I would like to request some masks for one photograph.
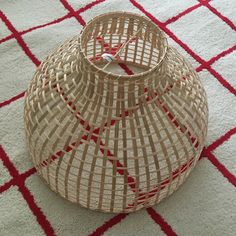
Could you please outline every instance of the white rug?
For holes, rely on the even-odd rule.
[[[184,0],[96,0],[67,1],[45,0],[40,1],[32,0],[6,1],[0,0],[0,153],[0,236],[28,235],[32,236],[45,235],[78,236],[83,235],[160,235],[207,236],[236,235],[236,94],[236,25],[236,0],[214,0],[210,1]],[[201,159],[185,184],[173,195],[158,205],[151,208],[127,215],[121,214],[105,214],[91,211],[70,203],[53,193],[38,177],[28,156],[24,140],[23,117],[23,95],[36,67],[52,48],[71,36],[78,34],[83,25],[93,17],[99,14],[117,10],[130,11],[146,15],[163,29],[169,38],[169,43],[175,46],[195,67],[207,91],[210,112],[208,138]]]

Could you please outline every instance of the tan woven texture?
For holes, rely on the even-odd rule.
[[[109,212],[130,212],[156,204],[179,188],[194,167],[203,148],[207,130],[208,109],[205,91],[193,68],[177,51],[168,45],[165,36],[161,30],[149,20],[139,15],[122,12],[101,15],[89,22],[79,35],[67,41],[49,55],[41,64],[37,70],[26,94],[24,114],[26,133],[29,149],[33,162],[42,178],[49,184],[50,188],[69,200],[91,209]],[[118,65],[129,74],[118,74],[111,70]],[[104,58],[104,52],[113,55],[113,61],[107,62]],[[136,72],[131,74],[130,67],[136,68]]]

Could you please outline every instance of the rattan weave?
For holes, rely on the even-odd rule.
[[[91,209],[109,212],[130,212],[156,204],[179,188],[194,167],[202,150],[207,131],[208,110],[205,92],[199,79],[191,65],[173,48],[168,45],[164,34],[157,26],[145,17],[125,12],[115,12],[96,17],[81,31],[80,35],[68,40],[51,53],[39,66],[26,92],[24,113],[26,134],[30,154],[38,172],[54,191],[69,200]],[[113,54],[113,61],[107,62],[104,58],[103,53]],[[122,67],[128,74],[116,73],[115,67]],[[129,67],[136,68],[137,73],[132,73]]]

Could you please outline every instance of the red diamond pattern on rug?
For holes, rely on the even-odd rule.
[[[213,62],[212,68],[213,68],[219,73],[221,73],[222,77],[230,84],[231,84],[234,89],[236,89],[236,79],[235,81],[236,69],[235,63],[236,59],[236,45],[230,48],[230,50],[231,52],[225,56],[223,57],[222,57],[214,63]]]
[[[218,16],[213,13],[207,8],[202,6],[197,9],[198,10],[193,11],[182,17],[177,21],[170,23],[167,27],[179,38],[184,42],[196,53],[204,60],[208,60],[217,54],[228,48],[233,46],[236,40],[235,31],[221,20]],[[215,22],[214,30],[211,30],[212,25],[210,23]],[[201,27],[197,28],[198,25],[204,25],[204,31]],[[191,19],[199,19],[195,21],[191,21]],[[183,34],[183,29],[187,33]],[[206,48],[211,48],[211,50],[206,50]]]
[[[235,200],[236,194],[235,147],[236,119],[236,88],[233,74],[236,44],[236,36],[235,15],[233,11],[234,0],[197,1],[193,0],[187,2],[183,0],[165,1],[106,0],[84,1],[63,0],[56,2],[47,0],[41,1],[24,1],[18,3],[10,2],[2,3],[0,13],[0,55],[4,55],[0,60],[1,69],[0,80],[0,145],[0,177],[1,209],[3,213],[0,219],[4,236],[18,233],[34,235],[135,235],[175,235],[233,235],[236,231],[234,220],[236,208]],[[115,10],[124,10],[144,14],[164,31],[174,44],[195,66],[206,89],[209,101],[210,112],[208,137],[206,145],[201,158],[195,170],[186,183],[177,193],[157,206],[130,215],[124,214],[111,215],[93,212],[74,205],[62,199],[54,193],[50,191],[38,177],[29,159],[24,142],[24,134],[22,113],[24,92],[35,68],[50,50],[69,37],[77,34],[85,23],[96,15]],[[126,68],[126,73],[132,73]]]

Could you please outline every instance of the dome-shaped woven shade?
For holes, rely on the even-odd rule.
[[[163,33],[157,26],[147,19],[135,14],[120,12],[101,15],[95,18],[82,30],[81,34],[65,42],[49,55],[38,68],[27,90],[25,102],[25,123],[26,133],[30,154],[37,169],[42,178],[49,184],[50,188],[65,198],[88,208],[108,212],[131,212],[157,203],[175,191],[184,181],[197,162],[204,144],[207,128],[208,109],[205,92],[197,75],[192,67],[176,50],[169,46]]]

